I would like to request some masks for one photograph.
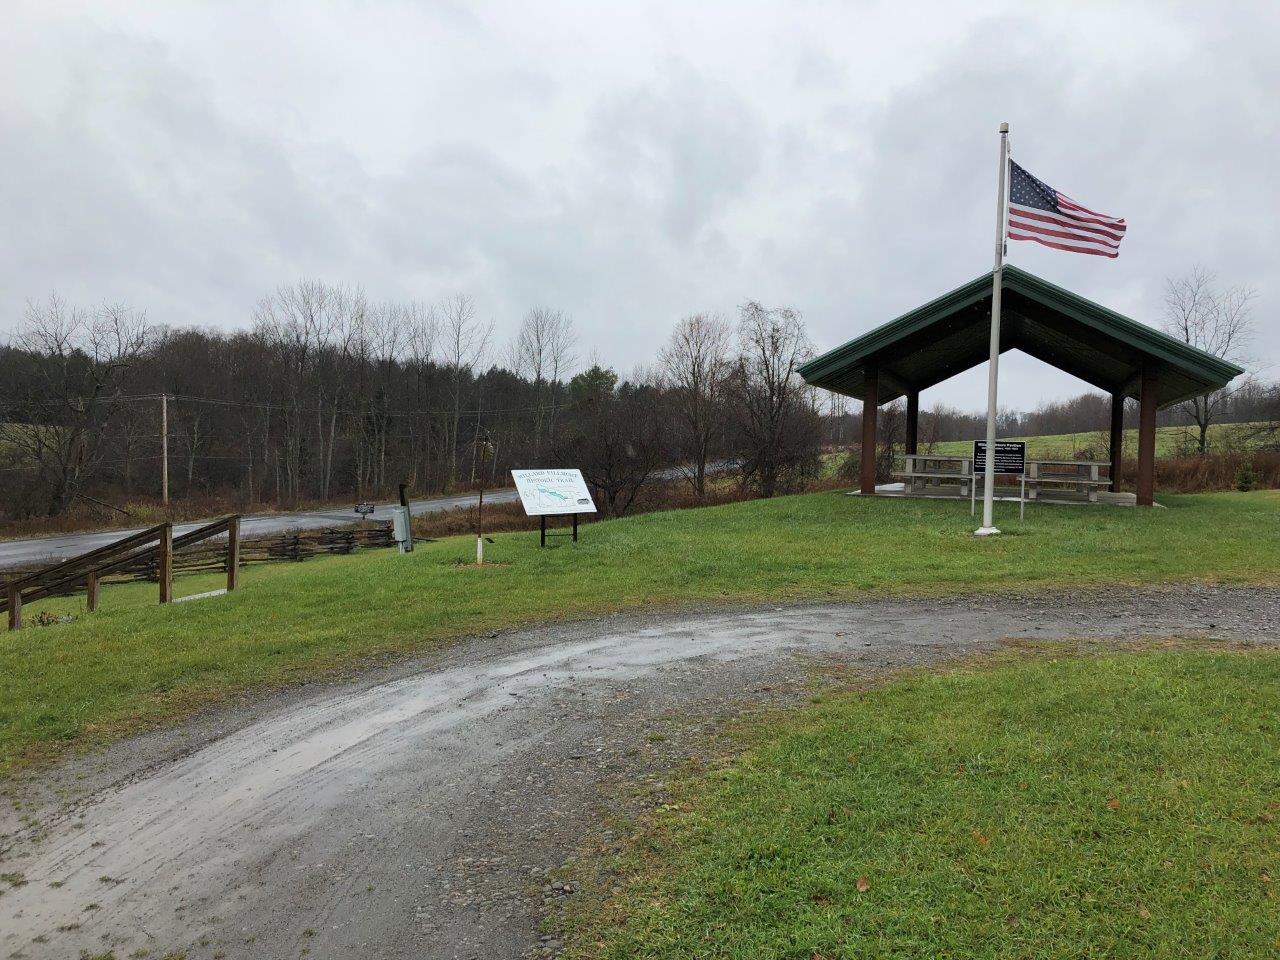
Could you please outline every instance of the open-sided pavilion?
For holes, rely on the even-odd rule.
[[[1223,388],[1243,369],[1010,265],[1003,266],[1000,352],[1017,349],[1107,392],[1112,398],[1109,451],[1112,483],[1120,481],[1124,400],[1134,397],[1140,406],[1136,503],[1153,504],[1156,414],[1160,408]],[[875,494],[875,455],[878,406],[905,396],[907,402],[906,453],[917,454],[919,392],[988,360],[993,286],[989,272],[805,364],[799,371],[807,383],[863,401],[860,486],[862,494]]]

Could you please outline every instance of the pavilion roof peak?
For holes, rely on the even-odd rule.
[[[1015,266],[1004,265],[1002,288],[1001,350],[1019,349],[1110,393],[1136,397],[1142,368],[1152,366],[1160,372],[1159,405],[1163,406],[1217,389],[1244,372],[1238,365],[1212,355]],[[806,363],[799,371],[807,383],[850,396],[859,396],[868,366],[877,368],[881,403],[930,387],[987,360],[992,284],[990,271]]]

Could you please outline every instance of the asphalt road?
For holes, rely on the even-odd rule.
[[[598,620],[470,640],[417,662],[382,668],[343,684],[315,685],[250,699],[177,728],[136,738],[97,755],[76,757],[11,790],[0,806],[0,876],[21,877],[0,895],[0,955],[34,958],[181,954],[190,958],[493,958],[554,956],[559,942],[538,925],[592,878],[574,873],[584,842],[610,843],[601,812],[616,814],[641,785],[650,791],[635,802],[660,804],[669,770],[715,755],[697,741],[729,714],[811,698],[815,676],[848,685],[893,670],[994,648],[1005,638],[1134,637],[1198,633],[1275,643],[1280,590],[1188,587],[782,608]]]
[[[127,529],[84,533],[53,537],[0,541],[0,569],[35,567],[42,563],[68,558],[111,543],[144,528]],[[242,536],[248,538],[295,529],[311,529],[356,522],[359,515],[334,508],[321,510],[253,515],[242,517]],[[478,498],[474,493],[450,497],[411,501],[410,508],[414,515],[436,512],[475,505]],[[504,489],[485,493],[486,502],[499,503],[514,501],[518,498],[514,489]],[[210,519],[174,525],[174,535],[179,536],[212,521]],[[379,520],[390,520],[394,503],[378,504],[372,518]]]

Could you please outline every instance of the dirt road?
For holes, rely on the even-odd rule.
[[[818,665],[839,661],[867,674],[992,648],[1005,638],[1193,633],[1274,642],[1280,613],[1278,590],[1185,588],[994,599],[879,603],[592,621],[465,642],[433,658],[381,669],[357,680],[290,690],[65,764],[16,789],[22,808],[6,810],[8,846],[0,857],[0,956],[42,957],[181,951],[189,958],[370,957],[491,958],[552,955],[559,944],[537,924],[563,892],[551,881],[618,786],[660,776],[698,730],[745,706],[799,696]]]

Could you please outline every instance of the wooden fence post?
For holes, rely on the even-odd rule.
[[[230,519],[228,528],[227,551],[227,592],[234,591],[238,586],[238,570],[240,563],[240,519],[238,515]]]
[[[99,594],[99,576],[96,571],[88,573],[86,581],[86,604],[88,612],[95,612],[98,604]]]
[[[10,630],[17,630],[22,628],[22,600],[21,589],[15,584],[9,584],[8,589],[8,625]]]
[[[158,552],[159,603],[164,604],[171,602],[172,598],[172,543],[173,539],[171,523],[164,523],[160,534]]]

